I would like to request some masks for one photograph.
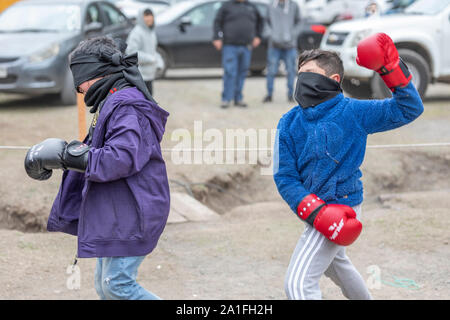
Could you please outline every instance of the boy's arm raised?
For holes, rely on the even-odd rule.
[[[352,106],[361,125],[367,133],[372,133],[389,130],[402,126],[416,119],[423,111],[423,103],[416,89],[411,81],[412,77],[406,65],[400,58],[397,50],[391,38],[387,35],[383,33],[378,33],[363,40],[359,43],[357,48],[358,54],[356,60],[358,64],[369,69],[376,71],[393,93],[393,98],[381,100],[363,100],[355,101]]]

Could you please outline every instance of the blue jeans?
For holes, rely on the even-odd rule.
[[[247,46],[224,45],[222,51],[222,64],[224,69],[222,101],[229,101],[233,100],[236,102],[242,101],[243,98],[242,91],[247,73],[250,65],[252,50]]]
[[[108,257],[98,258],[95,273],[95,288],[101,300],[158,300],[160,298],[142,287],[136,282],[137,270],[142,261],[144,260],[145,256],[139,256],[135,257]]]
[[[296,60],[297,58],[297,51],[295,48],[289,49],[281,49],[270,47],[269,46],[268,51],[267,88],[268,96],[272,96],[274,87],[274,79],[278,72],[280,61],[283,61],[285,65],[287,73],[287,77],[288,97],[292,97],[293,93],[293,87],[297,72]]]

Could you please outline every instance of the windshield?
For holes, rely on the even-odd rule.
[[[405,10],[405,13],[414,14],[434,15],[440,12],[448,6],[450,5],[450,0],[420,0],[414,3]]]
[[[169,6],[169,5],[161,3],[149,3],[147,7],[151,9],[155,15],[156,16],[157,14],[161,14],[161,12],[170,7]]]
[[[64,32],[80,30],[81,25],[80,12],[79,6],[71,5],[65,5],[59,4],[55,5],[45,4],[40,5],[34,4],[28,4],[26,5],[17,5],[9,8],[0,15],[0,32]]]

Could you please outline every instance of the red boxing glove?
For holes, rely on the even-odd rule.
[[[298,216],[307,222],[331,241],[339,245],[346,246],[352,244],[358,237],[362,230],[362,225],[360,221],[356,219],[356,214],[352,208],[346,205],[334,204],[327,204],[314,194],[310,194],[301,201],[297,209]]]
[[[391,38],[386,33],[377,33],[363,40],[358,44],[356,61],[358,65],[375,71],[380,74],[381,77],[387,86],[394,92],[396,87],[403,87],[409,84],[412,77],[405,63],[400,58],[397,50]]]

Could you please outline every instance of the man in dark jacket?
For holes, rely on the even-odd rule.
[[[155,295],[141,287],[136,281],[137,269],[143,260],[155,247],[166,224],[170,205],[170,199],[167,174],[160,146],[168,113],[158,106],[149,93],[137,67],[137,54],[124,56],[111,38],[101,37],[82,42],[71,54],[70,63],[76,90],[84,95],[84,101],[94,115],[89,134],[83,142],[77,141],[67,142],[60,139],[48,139],[32,147],[25,157],[25,168],[29,176],[38,180],[50,179],[53,169],[64,169],[61,186],[52,207],[47,226],[48,231],[58,231],[78,236],[78,258],[98,257],[95,278],[95,288],[101,299],[159,299]]]
[[[251,60],[252,49],[260,45],[263,28],[263,20],[256,6],[247,0],[231,0],[223,4],[219,10],[215,18],[214,27],[214,39],[213,44],[217,50],[222,50],[222,64],[224,69],[222,101],[221,108],[227,108],[233,99],[236,106],[243,107],[247,106],[243,101],[242,91]]]

